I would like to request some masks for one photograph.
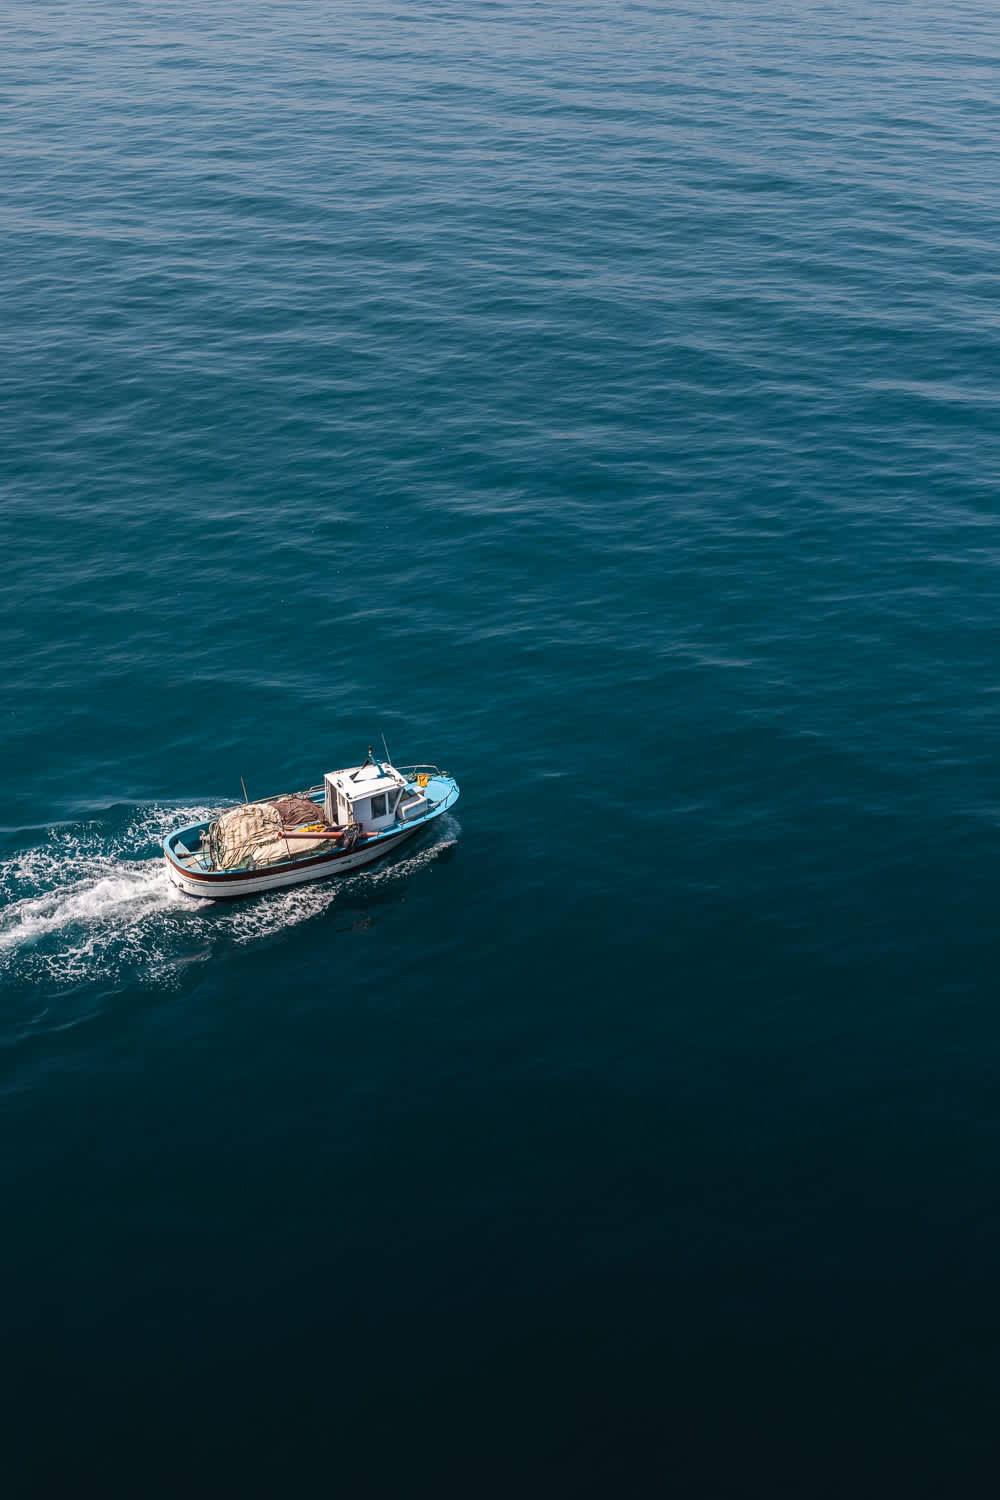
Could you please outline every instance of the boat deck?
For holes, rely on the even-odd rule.
[[[399,815],[389,825],[361,833],[360,825],[330,825],[324,814],[321,787],[311,787],[305,793],[287,794],[314,802],[317,814],[307,822],[258,839],[253,828],[246,835],[246,846],[233,851],[238,859],[220,868],[215,847],[216,818],[177,829],[163,840],[164,854],[178,884],[190,894],[206,896],[213,892],[249,891],[244,883],[257,877],[261,887],[352,869],[379,857],[384,848],[387,852],[437,817],[458,798],[458,785],[434,766],[406,768],[406,782],[420,784],[407,794],[412,799],[407,809],[401,802]],[[279,858],[275,847],[279,842],[285,846]],[[259,857],[264,849],[272,850],[269,858]],[[264,804],[281,799],[259,799]]]

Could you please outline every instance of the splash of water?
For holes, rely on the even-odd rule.
[[[373,870],[291,888],[236,903],[194,902],[169,881],[158,848],[160,837],[172,827],[206,818],[209,807],[147,807],[127,810],[115,823],[113,815],[70,828],[53,829],[31,846],[0,857],[0,982],[66,987],[97,978],[113,984],[131,977],[167,985],[177,982],[187,963],[212,956],[227,944],[244,947],[327,912],[347,889],[354,894],[414,874],[456,840],[457,824],[442,818],[434,839],[407,856]]]
[[[166,809],[151,807],[133,810],[123,821],[110,816],[68,828],[51,829],[39,842],[0,858],[0,980],[75,984],[97,974],[114,982],[127,968],[153,972],[166,955],[163,940],[169,927],[164,918],[180,909],[182,896],[169,882],[162,861],[154,855],[160,833],[179,819],[192,821],[203,813],[201,808]],[[144,849],[151,857],[135,858]]]

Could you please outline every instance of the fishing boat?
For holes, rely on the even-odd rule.
[[[269,797],[230,807],[201,822],[176,829],[162,840],[169,879],[190,896],[214,900],[247,896],[308,881],[345,874],[384,857],[415,836],[455,804],[460,793],[456,782],[433,765],[397,767],[374,756],[370,746],[364,764],[326,773],[322,783],[300,792]]]

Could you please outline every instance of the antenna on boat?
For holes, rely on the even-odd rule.
[[[361,771],[365,769],[368,765],[373,763],[373,753],[372,746],[369,745],[366,759],[362,766],[358,768],[351,777],[352,781],[356,781],[360,775]]]
[[[242,788],[244,793],[245,803],[249,804],[249,800],[244,780],[241,774],[240,779]]]
[[[392,765],[392,760],[389,752],[384,733],[381,733],[381,737],[386,758],[387,765]]]

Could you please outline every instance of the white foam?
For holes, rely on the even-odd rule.
[[[125,826],[113,831],[99,821],[67,829],[51,829],[43,842],[0,859],[0,977],[76,984],[89,978],[117,979],[127,975],[161,983],[175,983],[187,962],[208,957],[226,943],[244,946],[295,927],[329,910],[341,896],[407,878],[421,869],[457,840],[457,823],[447,815],[438,826],[435,840],[374,870],[298,886],[235,903],[194,902],[170,883],[157,844],[167,830],[209,816],[210,807],[137,808]],[[134,857],[148,847],[148,858]]]
[[[0,860],[0,936],[0,976],[49,979],[75,983],[89,976],[113,977],[138,963],[149,970],[167,958],[161,931],[163,914],[180,910],[185,898],[168,880],[162,859],[152,852],[161,833],[177,823],[194,821],[206,812],[201,808],[177,809],[144,808],[136,810],[126,827],[113,834],[98,822],[49,831],[45,841]],[[124,858],[145,847],[152,849],[149,859]]]
[[[122,867],[118,873],[82,876],[63,887],[16,901],[0,915],[0,951],[29,944],[48,934],[78,925],[92,927],[118,922],[131,923],[140,921],[152,911],[175,905],[171,892],[184,899],[168,879],[163,866],[148,861]]]

